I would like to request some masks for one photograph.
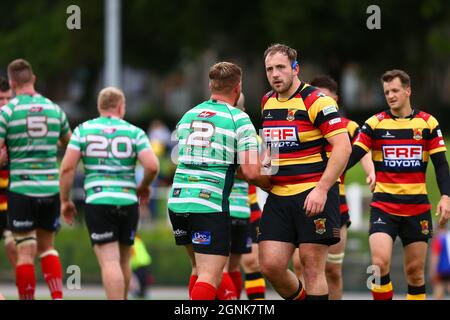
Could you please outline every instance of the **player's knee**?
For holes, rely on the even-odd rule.
[[[384,257],[380,256],[373,256],[372,259],[372,265],[377,266],[381,271],[383,275],[386,272],[384,271],[388,271],[389,265],[389,258]]]
[[[423,282],[424,276],[424,264],[419,261],[410,261],[405,267],[405,272],[408,278],[408,282],[410,282],[410,284],[415,284]]]
[[[267,259],[263,259],[260,263],[261,272],[267,277],[270,279],[271,278],[275,277],[281,273],[283,271],[280,265],[276,260],[272,259],[273,260]]]
[[[15,241],[16,247],[20,250],[24,248],[31,247],[31,246],[35,247],[37,244],[36,235],[35,231],[31,231],[26,233],[14,234],[13,236]]]
[[[242,263],[243,267],[246,271],[247,272],[255,272],[259,270],[259,266],[258,259],[250,259],[246,258],[248,259],[242,259]]]
[[[326,263],[326,274],[327,280],[332,282],[336,282],[340,281],[341,277],[342,277],[341,264]]]
[[[311,265],[305,265],[303,268],[303,273],[305,280],[307,280],[309,282],[316,282],[317,280],[318,279],[323,276],[324,272],[324,270]]]

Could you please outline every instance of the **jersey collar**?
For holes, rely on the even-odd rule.
[[[300,84],[296,91],[286,100],[279,100],[278,95],[278,93],[276,93],[276,97],[277,101],[284,102],[290,100],[295,97],[298,93],[302,91],[305,86],[305,83],[301,81],[300,80]]]
[[[400,117],[393,115],[390,109],[387,110],[387,114],[393,119],[395,120],[398,119],[412,119],[417,115],[418,111],[417,112],[415,108],[412,108],[412,111],[410,115],[405,117]]]

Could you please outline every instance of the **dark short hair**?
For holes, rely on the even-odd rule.
[[[338,86],[336,81],[331,77],[327,75],[318,75],[311,81],[311,85],[316,87],[325,88],[334,93],[337,94],[338,90]]]
[[[241,80],[242,75],[242,71],[240,67],[234,63],[226,62],[219,62],[212,66],[209,71],[209,75],[211,90],[217,92],[230,92]]]
[[[11,80],[16,82],[20,85],[26,84],[32,81],[33,75],[33,71],[30,63],[27,61],[23,59],[17,59],[13,61],[8,65],[8,76]]]
[[[397,69],[387,71],[382,75],[381,80],[382,84],[385,82],[389,82],[398,77],[401,82],[403,87],[410,87],[411,85],[410,77],[405,71]]]
[[[268,58],[267,57],[267,56],[272,55],[276,53],[280,53],[286,55],[291,63],[292,63],[297,60],[297,51],[294,49],[286,45],[277,43],[271,45],[265,50],[264,55],[264,59]]]
[[[9,90],[10,90],[10,88],[9,83],[7,79],[1,76],[0,77],[0,90],[1,92],[5,92]]]

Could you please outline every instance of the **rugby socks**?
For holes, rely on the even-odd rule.
[[[371,287],[372,295],[374,300],[392,300],[393,296],[393,288],[392,283],[390,279],[389,273],[384,276],[381,277],[380,281],[380,285],[375,284],[375,278],[372,282],[372,289]]]
[[[40,255],[41,263],[41,269],[51,294],[52,299],[63,299],[62,288],[62,268],[60,260],[58,254],[56,250],[50,250]]]
[[[204,282],[199,282],[197,281],[194,286],[192,290],[191,296],[191,300],[215,300],[216,296],[216,290],[211,284]]]
[[[237,294],[232,280],[228,272],[223,272],[222,279],[222,280],[217,290],[217,296],[218,300],[236,300],[237,298]]]
[[[198,278],[198,276],[196,275],[191,275],[190,278],[188,286],[189,298],[191,298],[192,291],[195,284]]]
[[[414,286],[408,285],[407,301],[408,300],[425,300],[426,298],[426,290],[425,285],[421,286]]]
[[[245,274],[245,287],[247,296],[249,300],[265,300],[266,285],[265,281],[261,272],[255,272],[253,273],[249,273]]]
[[[237,299],[240,299],[241,294],[243,285],[242,276],[241,272],[239,271],[235,271],[237,272],[229,272],[229,275],[234,285],[235,291],[236,291]]]
[[[24,264],[16,266],[16,284],[18,291],[20,300],[34,300],[35,289],[36,285],[35,273],[33,264]]]
[[[307,296],[302,284],[300,280],[299,281],[299,287],[295,293],[291,296],[285,299],[288,300],[304,300],[309,298],[309,295]]]

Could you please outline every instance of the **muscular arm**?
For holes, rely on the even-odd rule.
[[[369,184],[371,191],[374,191],[376,181],[375,170],[374,164],[373,164],[371,152],[370,151],[364,155],[361,159],[361,164],[366,174],[366,182]]]
[[[353,145],[352,148],[351,154],[349,160],[345,169],[345,171],[349,170],[351,168],[363,158],[367,153],[367,151],[357,145]]]
[[[140,203],[143,204],[148,202],[150,193],[150,185],[157,175],[159,171],[159,160],[151,149],[145,149],[138,154],[138,158],[144,170],[144,176],[141,182],[136,191],[139,198]]]
[[[61,213],[68,224],[72,224],[74,216],[77,214],[75,206],[70,198],[70,193],[73,183],[78,163],[81,157],[81,153],[79,150],[71,149],[67,149],[61,165],[60,172],[60,182],[59,180],[60,190]]]
[[[314,189],[309,193],[305,201],[304,208],[307,216],[313,216],[318,214],[324,210],[328,191],[334,185],[341,174],[343,173],[351,152],[351,145],[347,133],[341,133],[328,138],[327,139],[332,146],[332,151],[325,170],[321,178]]]
[[[248,151],[242,151],[238,153],[240,167],[237,174],[244,177],[246,181],[259,187],[265,191],[269,191],[272,187],[272,184],[269,176],[265,175],[261,175],[261,165],[258,153],[256,150],[252,150]]]
[[[64,148],[66,148],[70,140],[72,133],[70,130],[63,136],[61,136],[58,142],[58,146]]]

